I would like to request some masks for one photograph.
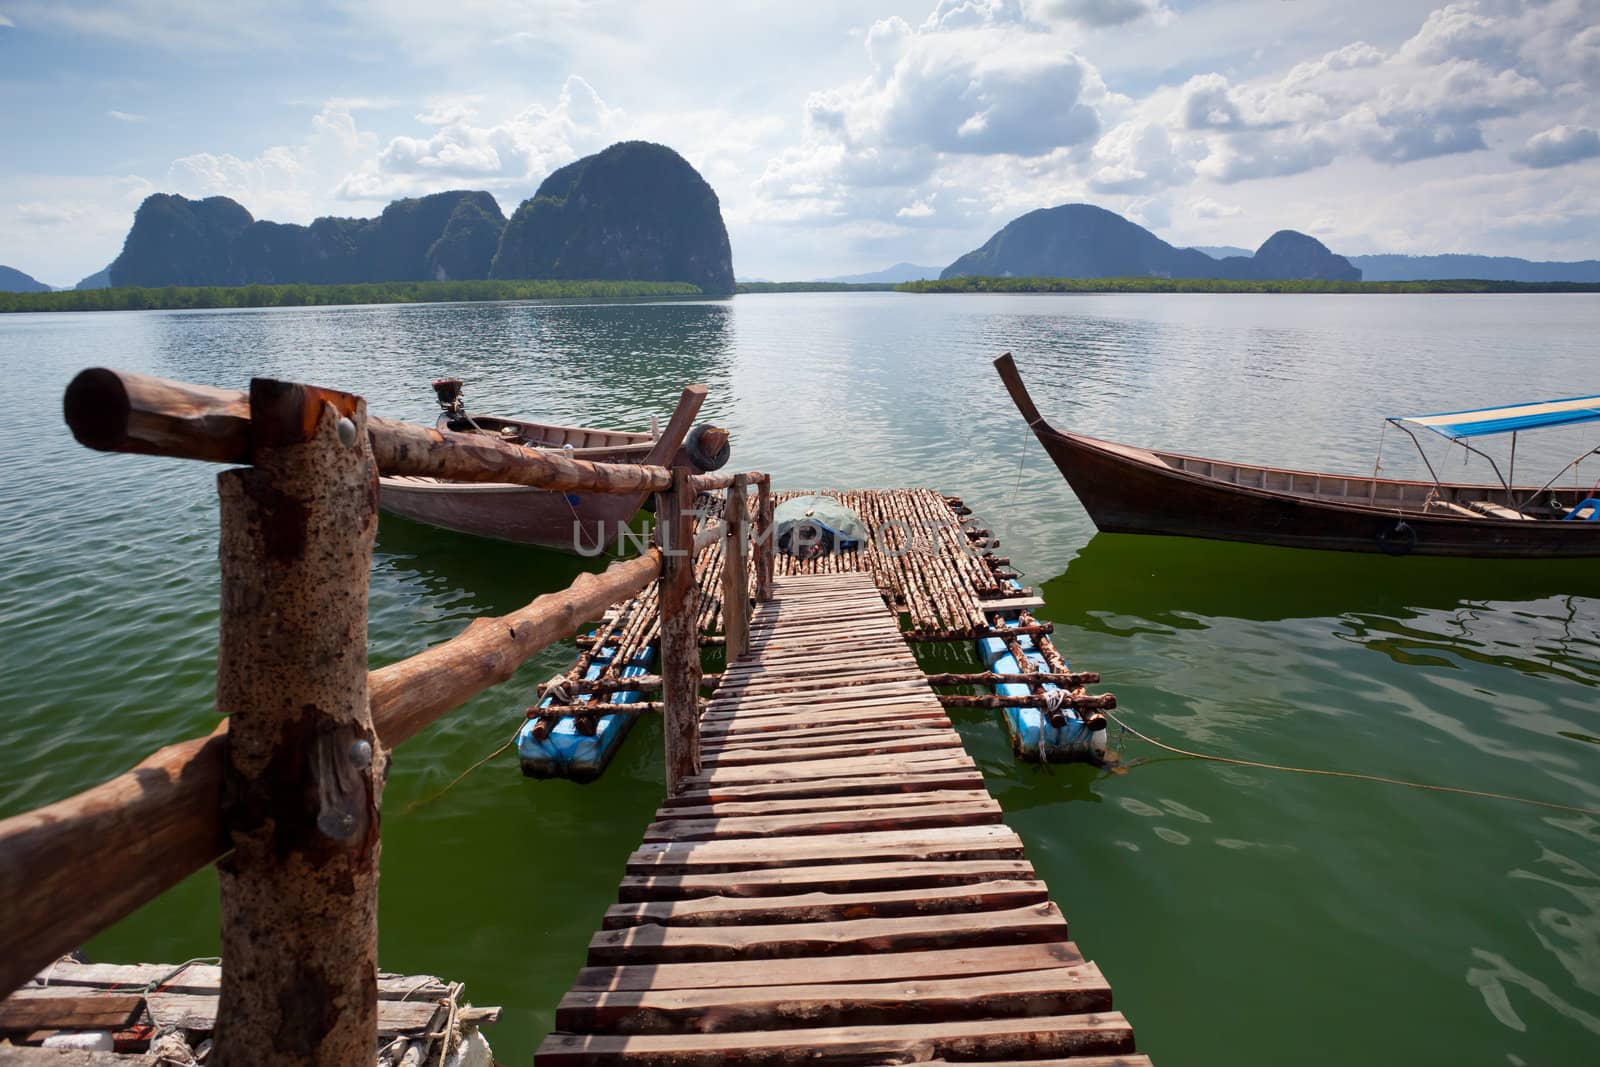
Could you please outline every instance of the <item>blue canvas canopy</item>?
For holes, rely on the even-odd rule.
[[[1423,427],[1452,440],[1594,421],[1600,421],[1600,395],[1595,395],[1491,408],[1427,415],[1390,417],[1388,421],[1398,423],[1403,422]]]

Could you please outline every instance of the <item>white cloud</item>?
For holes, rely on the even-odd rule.
[[[1559,125],[1531,136],[1522,149],[1512,152],[1512,157],[1534,168],[1546,169],[1600,156],[1600,133],[1593,128]]]
[[[0,28],[15,28],[15,23],[10,18],[3,14],[0,14]]]
[[[305,223],[327,208],[329,191],[335,176],[369,158],[377,145],[376,135],[360,129],[350,112],[327,105],[311,117],[309,134],[301,144],[272,146],[247,159],[230,153],[199,152],[175,159],[168,170],[169,191],[197,197],[220,195],[238,200],[256,217],[282,222]]]
[[[1244,214],[1243,209],[1237,205],[1222,203],[1210,197],[1202,197],[1189,203],[1189,209],[1196,217],[1204,219],[1217,219],[1238,217]]]
[[[147,121],[147,117],[143,115],[121,111],[115,109],[111,109],[106,112],[107,116],[116,120],[123,122],[135,123]]]
[[[619,109],[609,107],[587,81],[575,75],[567,79],[553,108],[535,103],[503,122],[480,124],[477,117],[480,101],[460,98],[434,101],[416,120],[436,128],[426,137],[401,136],[391,139],[374,160],[346,176],[339,186],[340,196],[361,199],[426,191],[467,183],[481,188],[528,191],[553,169],[612,142],[625,117]]]
[[[811,92],[806,101],[801,141],[770,157],[755,185],[756,217],[767,222],[841,221],[869,217],[912,219],[930,216],[905,213],[909,204],[934,204],[928,197],[956,173],[990,182],[996,167],[1010,167],[1026,183],[1031,172],[1059,170],[1062,152],[1086,152],[1101,131],[1101,110],[1115,101],[1095,67],[1047,30],[1029,23],[1017,0],[942,0],[917,29],[896,15],[876,21],[863,36],[868,70],[859,80]],[[954,220],[974,213],[955,201],[940,201],[939,219]]]
[[[1186,183],[1194,176],[1193,162],[1183,157],[1168,128],[1159,123],[1129,121],[1120,124],[1100,139],[1093,148],[1089,183],[1097,192],[1134,193],[1148,192]]]

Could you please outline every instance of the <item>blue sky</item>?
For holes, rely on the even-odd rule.
[[[1600,258],[1600,0],[1385,0],[922,0],[887,4],[458,0],[337,0],[322,4],[252,0],[0,0],[0,189],[0,261],[61,286],[102,267],[118,252],[138,201],[153,191],[233,196],[259,218],[303,223],[318,215],[375,215],[392,198],[460,187],[492,191],[508,214],[556,167],[622,138],[651,139],[677,148],[719,191],[740,276],[801,278],[874,269],[898,260],[944,265],[1027,209],[1085,200],[1126,214],[1175,243],[1257,245],[1279,227],[1304,229],[1343,253],[1471,251],[1559,259]]]

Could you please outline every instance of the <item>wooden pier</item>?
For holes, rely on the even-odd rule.
[[[669,1065],[823,1062],[844,1064],[1067,1059],[1084,1067],[1146,1065],[1099,969],[1070,942],[1067,923],[1037,877],[919,667],[870,573],[780,577],[749,620],[749,652],[729,665],[700,723],[702,771],[680,781],[630,858],[618,894],[535,1062],[551,1067],[618,1062]]]
[[[452,987],[432,1006],[398,1007],[377,968],[377,890],[383,789],[391,750],[598,617],[588,656],[656,644],[660,700],[628,707],[662,715],[667,796],[637,853],[539,1059],[548,1063],[1008,1062],[1147,1065],[1096,966],[1084,960],[945,714],[944,705],[1085,710],[1113,705],[1082,690],[1099,676],[1070,673],[1027,612],[1037,605],[959,501],[923,489],[838,493],[875,531],[852,553],[800,561],[774,558],[774,489],[763,472],[697,474],[691,467],[593,463],[480,435],[430,429],[368,415],[363,398],[304,384],[255,378],[245,393],[96,367],[74,378],[62,407],[77,440],[94,449],[232,465],[219,479],[221,592],[216,725],[85,791],[0,821],[0,992],[24,1041],[52,1028],[41,1012],[87,1007],[156,1029],[178,1007],[215,1029],[207,1064],[369,1067],[407,1035],[406,1061],[465,1022]],[[553,493],[655,493],[654,544],[378,671],[367,667],[366,613],[379,474],[525,486]],[[146,969],[136,993],[70,994],[63,1006],[40,971],[198,869],[217,864],[224,964],[218,971]],[[940,696],[919,669],[907,640],[1006,640],[1028,636],[1044,655],[1015,672],[939,676],[939,685],[1028,684],[1027,696]],[[701,644],[719,629],[729,661],[704,705]],[[162,1001],[178,978],[215,989],[214,1003]],[[602,677],[572,683],[574,694],[644,688],[643,680]],[[697,505],[722,490],[720,521],[697,523]],[[402,1030],[397,1014],[429,1015],[421,1035]]]

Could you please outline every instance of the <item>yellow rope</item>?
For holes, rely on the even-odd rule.
[[[515,744],[517,734],[513,734],[510,739],[494,751],[468,768],[447,785],[432,795],[415,801],[402,810],[402,814],[408,815],[440,799],[476,770],[496,758]]]
[[[1361,780],[1425,790],[1521,803],[1557,810],[1600,817],[1600,809],[1582,807],[1500,793],[1424,783],[1353,772],[1287,766],[1193,752],[1168,745],[1149,736],[1128,725],[1115,714],[1107,713],[1109,718],[1127,732],[1163,750],[1185,757],[1260,769]]]

